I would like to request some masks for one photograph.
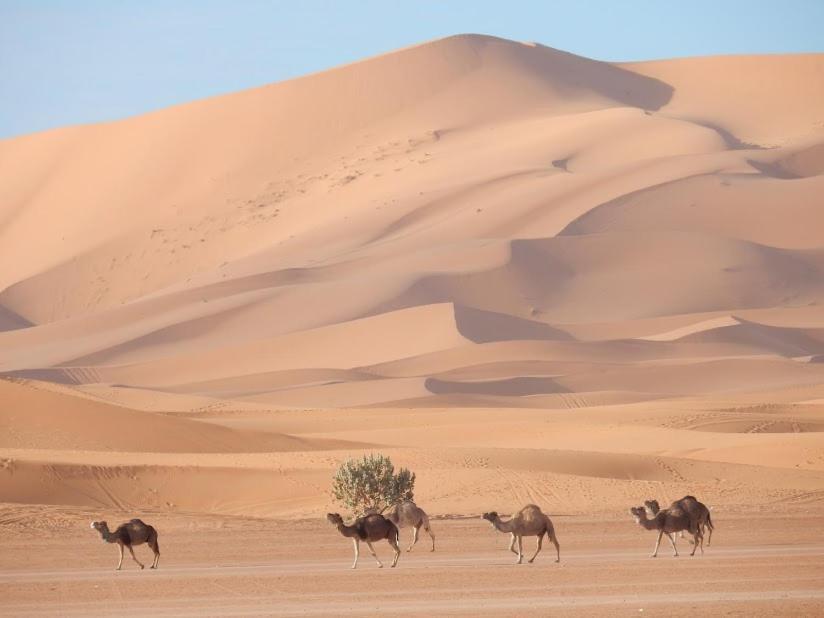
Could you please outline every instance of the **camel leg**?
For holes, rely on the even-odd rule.
[[[375,559],[380,569],[384,566],[383,565],[380,560],[379,560],[373,547],[371,544],[371,542],[367,540],[366,542],[370,551],[372,555]]]
[[[517,564],[521,564],[522,562],[523,553],[522,540],[522,536],[518,536],[517,538],[518,546],[518,557]]]
[[[699,546],[699,542],[703,546],[703,537],[700,528],[697,528],[693,535],[693,549],[690,556],[694,556],[696,550]],[[703,547],[702,552],[703,554]]]
[[[149,568],[153,569],[157,569],[158,567],[160,553],[159,550],[159,546],[156,539],[150,546],[150,547],[154,553],[154,558],[152,566]]]
[[[354,561],[351,568],[354,569],[357,567],[358,560],[359,556],[359,541],[357,538],[353,538],[354,554]]]
[[[118,546],[119,554],[119,561],[116,570],[121,570],[123,557],[124,556],[123,547],[122,545],[118,543],[117,548]]]
[[[394,551],[394,555],[392,563],[390,568],[394,568],[397,564],[401,551],[397,539],[390,536],[387,540],[392,547]]]
[[[710,546],[711,544],[711,540],[714,527],[711,523],[707,523],[707,528],[709,531],[709,535],[707,541],[707,545]]]
[[[407,552],[411,552],[413,546],[417,543],[418,539],[420,524],[418,525],[413,527],[413,536],[412,541],[409,546],[407,550]]]
[[[663,530],[659,531],[659,535],[658,535],[653,554],[650,556],[654,558],[657,557],[657,554],[663,534],[664,534]]]
[[[543,534],[539,534],[537,538],[537,545],[536,550],[533,556],[528,561],[529,563],[533,563],[539,552],[541,551],[543,538]]]
[[[673,535],[669,533],[666,533],[672,545],[674,552],[674,557],[678,557],[678,554],[677,549]],[[660,540],[660,535],[659,537],[659,542]]]
[[[428,516],[424,515],[421,522],[424,529],[429,535],[431,538],[432,543],[432,547],[430,551],[435,552],[435,536],[431,529],[429,520]]]
[[[559,543],[557,539],[554,534],[549,535],[548,534],[549,538],[554,545],[556,549],[556,563],[560,563],[560,548]]]
[[[517,555],[519,553],[515,550],[516,538],[515,533],[511,533],[511,542],[509,548],[509,550]]]
[[[132,557],[135,562],[139,565],[140,569],[144,569],[144,565],[137,559],[135,554],[131,545],[129,545],[128,548]]]

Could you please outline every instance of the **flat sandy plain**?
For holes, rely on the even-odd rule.
[[[682,556],[673,559],[668,547],[654,561],[648,556],[653,538],[626,519],[610,515],[554,515],[562,550],[562,563],[556,564],[549,552],[541,553],[534,564],[515,565],[506,547],[507,539],[479,519],[443,519],[432,522],[438,541],[434,554],[421,541],[412,553],[403,553],[397,568],[379,570],[367,552],[356,571],[350,570],[351,545],[318,519],[281,521],[152,514],[162,531],[160,539],[163,558],[159,571],[139,571],[132,562],[122,572],[113,572],[116,550],[94,542],[82,531],[91,512],[59,511],[64,533],[27,529],[25,535],[3,535],[0,587],[4,601],[0,614],[12,616],[47,615],[77,616],[100,615],[182,616],[227,615],[289,616],[390,614],[411,615],[572,615],[603,616],[664,615],[816,615],[824,608],[824,541],[820,515],[719,512],[716,542],[702,557],[689,558],[686,541],[680,541]],[[3,510],[4,520],[43,516],[43,509],[12,507]],[[376,545],[379,557],[388,563],[389,549],[387,544]],[[137,553],[142,560],[150,554],[145,548]]]
[[[824,608],[824,54],[714,57],[617,64],[598,62],[535,44],[465,34],[441,39],[305,77],[104,124],[72,127],[0,141],[0,611],[9,615],[151,615],[476,614],[647,614],[812,615]],[[434,518],[439,550],[404,553],[398,568],[378,571],[366,554],[352,573],[350,544],[325,522],[332,473],[345,458],[379,450],[417,473],[416,499]],[[690,492],[710,506],[717,531],[704,556],[649,559],[655,536],[634,524],[627,509],[653,497],[665,504]],[[508,513],[534,501],[553,517],[563,549],[559,566],[546,550],[533,565],[514,566],[506,539],[478,518],[486,510]],[[89,520],[122,521],[138,515],[160,529],[161,570],[113,572],[117,553],[89,531]]]

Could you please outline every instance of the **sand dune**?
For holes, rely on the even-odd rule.
[[[639,233],[666,230],[693,231],[704,234],[721,235],[779,248],[802,249],[820,248],[820,236],[806,223],[817,220],[818,195],[824,188],[824,178],[820,177],[789,181],[758,174],[728,175],[702,175],[676,180],[607,202],[578,219],[564,230],[564,234],[588,234],[619,230]]]
[[[134,410],[38,387],[37,383],[22,383],[0,380],[0,435],[0,449],[36,448],[41,449],[76,449],[82,451],[130,451],[195,453],[204,452],[297,451],[334,448],[341,445],[327,441],[311,441],[284,434],[238,431],[195,421]]]
[[[730,316],[724,316],[703,321],[663,333],[641,337],[641,339],[653,341],[674,341],[704,343],[732,343],[759,349],[767,353],[791,357],[807,355],[814,356],[824,347],[824,330],[780,327],[767,325]]]
[[[739,56],[609,64],[545,47],[472,34],[441,39],[290,81],[182,105],[113,123],[65,128],[0,143],[0,382],[0,492],[4,501],[91,509],[312,517],[333,505],[327,492],[332,469],[346,456],[379,449],[418,473],[417,495],[434,514],[475,514],[491,506],[534,501],[571,514],[620,510],[650,495],[699,494],[720,508],[803,509],[824,499],[824,311],[824,150],[824,55]]]
[[[814,130],[820,130],[820,113],[811,102],[824,96],[824,86],[819,78],[824,64],[822,54],[799,54],[795,55],[762,55],[695,58],[622,64],[623,68],[654,78],[663,79],[673,87],[673,96],[666,110],[680,117],[693,118],[721,129],[728,137],[731,147],[747,147],[748,143],[769,146],[788,143],[795,139],[808,137]],[[781,84],[776,88],[764,88],[768,84]]]

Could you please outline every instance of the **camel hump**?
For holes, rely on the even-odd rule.
[[[368,534],[366,528],[366,524],[364,519],[358,519],[355,524],[356,533],[361,540],[367,540]]]
[[[130,520],[130,524],[141,526],[147,526],[142,520],[138,518],[135,518]]]

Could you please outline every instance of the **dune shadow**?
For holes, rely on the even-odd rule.
[[[462,335],[474,343],[488,343],[497,341],[538,340],[570,341],[574,339],[569,333],[543,323],[505,314],[498,313],[455,304],[454,309],[457,328]]]
[[[747,163],[762,174],[769,177],[782,180],[795,180],[803,177],[786,168],[779,162],[769,163],[748,159]]]
[[[30,369],[15,370],[4,372],[0,372],[0,379],[19,380],[32,380],[48,382],[66,385],[79,385],[81,382],[64,370],[59,368],[34,368]]]
[[[440,395],[447,394],[486,395],[503,396],[511,396],[516,397],[570,392],[567,388],[560,385],[553,378],[524,376],[512,378],[471,382],[448,381],[435,378],[427,378],[425,382],[425,388],[434,394]]]
[[[728,149],[733,150],[767,150],[770,149],[758,144],[742,140],[728,130],[716,124],[702,120],[698,120],[689,118],[688,121],[699,126],[702,126],[715,132],[721,137]]]
[[[0,304],[0,332],[24,329],[35,325],[30,321],[4,306]]]
[[[605,62],[583,57],[539,44],[534,44],[534,54],[526,54],[533,69],[550,79],[557,85],[582,90],[592,90],[603,96],[628,106],[654,111],[659,110],[671,100],[674,92],[674,87],[658,79],[636,73],[628,69]]]

